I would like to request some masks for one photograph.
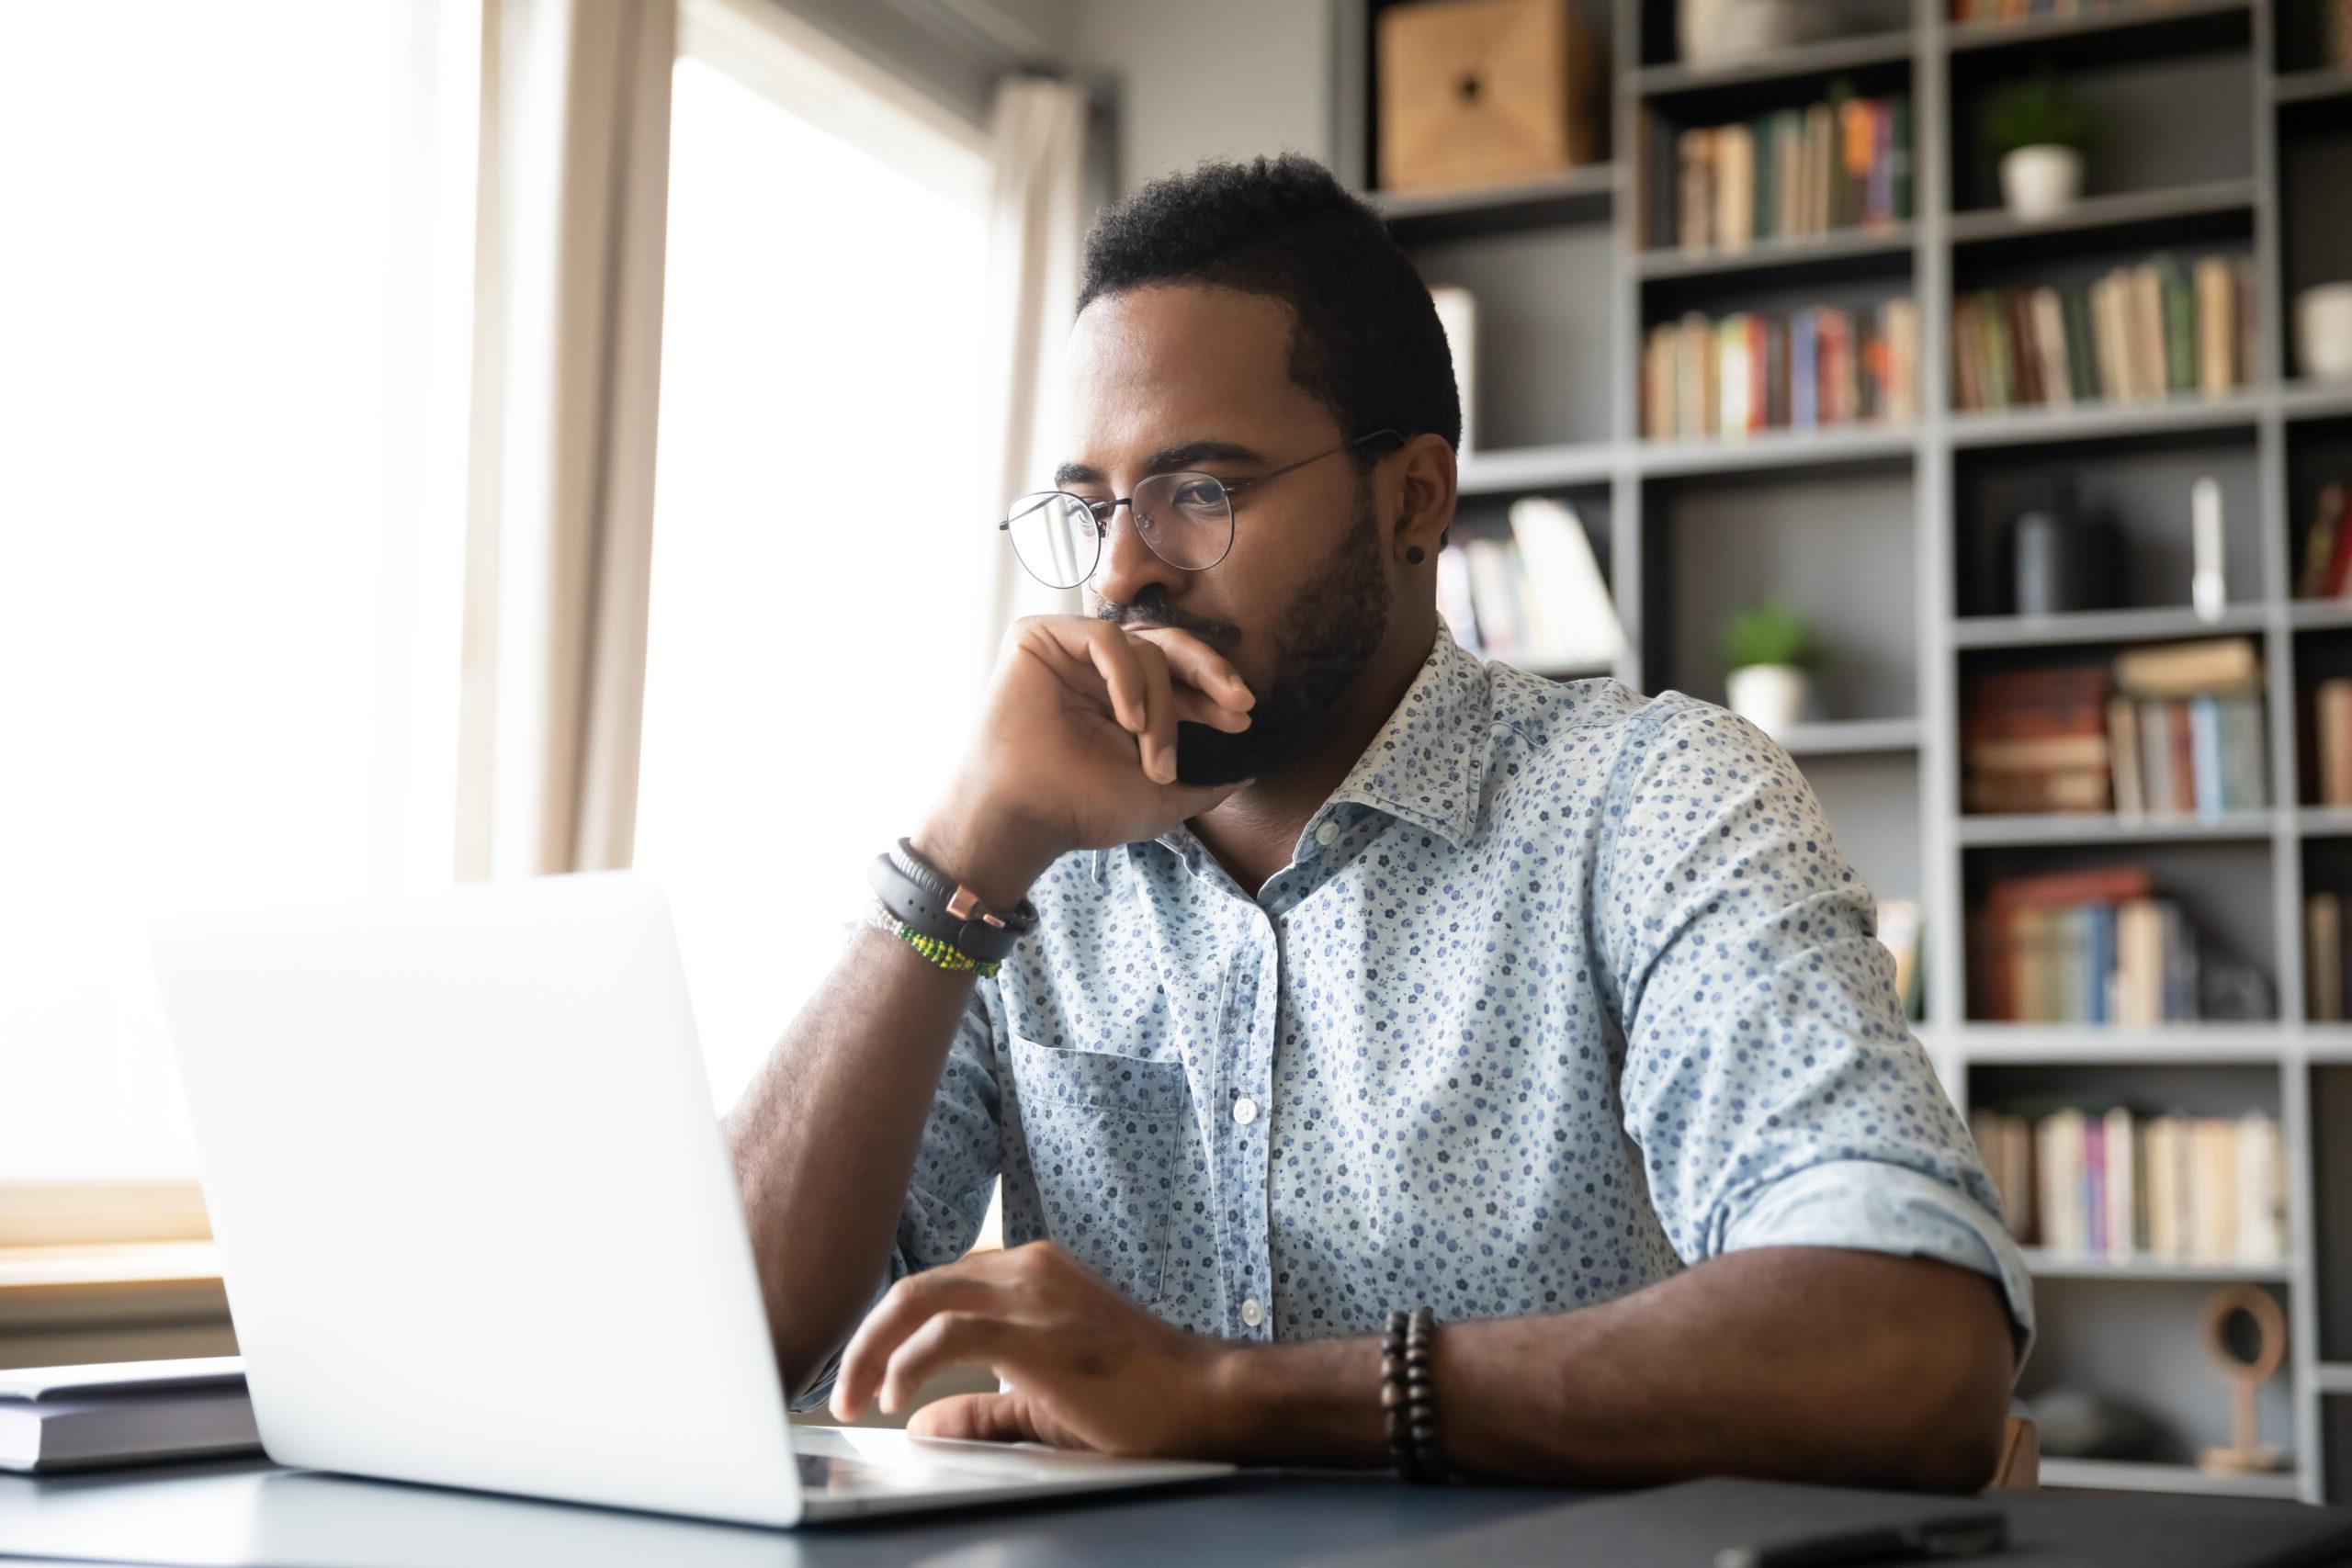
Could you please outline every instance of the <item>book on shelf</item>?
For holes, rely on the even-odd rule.
[[[2156,892],[2151,869],[2143,864],[2122,864],[2064,872],[2012,875],[1993,880],[1971,917],[1971,1017],[1990,1021],[2144,1027],[2199,1018],[2201,964],[2198,936],[2177,902]]]
[[[1906,423],[1915,418],[1918,335],[1916,306],[1908,299],[1894,299],[1855,310],[1821,307],[1781,312],[1737,311],[1717,319],[1695,311],[1649,330],[1643,356],[1641,399],[1643,435],[1652,440],[1736,436],[1773,429],[1812,429],[1871,422]]]
[[[1952,394],[1958,410],[1977,411],[2155,400],[2176,395],[2221,396],[2252,380],[2253,274],[2249,261],[2206,255],[2187,265],[2167,254],[2143,264],[2117,268],[2092,281],[1976,290],[1955,297],[1951,324]]]
[[[1977,672],[1967,682],[1962,726],[1963,807],[1972,814],[2115,812],[2121,816],[2192,815],[2205,819],[2267,806],[2260,656],[2252,638],[2232,637],[2124,649],[2109,665],[2085,664]]]
[[[1824,100],[1721,125],[1688,128],[1656,140],[1657,165],[1652,172],[1651,243],[1657,248],[1678,247],[1686,254],[1744,250],[1755,243],[1891,227],[1914,217],[1912,115],[1907,94],[1860,97],[1839,84]]]
[[[2302,749],[2312,762],[2312,798],[2319,805],[2335,807],[2352,807],[2352,678],[2330,677],[2318,682],[2312,691],[2310,705],[2310,743]]]
[[[2334,891],[2317,891],[2305,895],[2303,919],[2304,957],[2308,1018],[2312,1022],[2337,1023],[2346,1021],[2347,956],[2346,948],[2345,896]]]
[[[2064,1106],[2036,1113],[1977,1109],[1969,1120],[1983,1162],[1999,1194],[2004,1222],[2021,1245],[2039,1247],[2058,1258],[2267,1265],[2287,1258],[2284,1146],[2278,1121],[2257,1111],[2233,1117],[2194,1117],[2177,1111],[2149,1116],[2118,1104],[2101,1109]]]
[[[1548,497],[1525,497],[1510,504],[1509,537],[1475,534],[1441,550],[1438,565],[1438,606],[1459,642],[1475,653],[1545,672],[1607,666],[1624,650],[1624,632],[1583,524],[1572,505]]]
[[[2114,10],[2155,9],[2173,3],[2177,0],[1950,0],[1950,18],[1956,23],[2017,21],[2047,17],[2067,17],[2099,14]]]
[[[2344,484],[2331,483],[2321,486],[2312,524],[2305,536],[2303,557],[2296,592],[2302,598],[2337,598],[2352,596],[2352,516],[2347,516],[2347,499],[2352,493]]]

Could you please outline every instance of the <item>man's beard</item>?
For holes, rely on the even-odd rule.
[[[1257,698],[1248,728],[1233,734],[1199,723],[1182,722],[1177,726],[1178,782],[1192,785],[1219,785],[1273,774],[1362,671],[1385,637],[1394,597],[1379,557],[1379,528],[1370,495],[1363,494],[1358,520],[1319,571],[1300,588],[1273,629],[1273,676],[1252,691]],[[1228,657],[1239,635],[1230,623],[1189,620],[1154,586],[1147,586],[1130,604],[1103,604],[1097,615],[1114,623],[1142,622],[1191,631]]]

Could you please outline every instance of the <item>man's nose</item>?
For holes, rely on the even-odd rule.
[[[1089,587],[1098,598],[1119,604],[1133,604],[1144,587],[1156,583],[1171,596],[1181,593],[1188,573],[1162,560],[1144,539],[1132,503],[1117,506],[1107,523],[1102,560]]]

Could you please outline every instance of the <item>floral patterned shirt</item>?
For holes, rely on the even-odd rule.
[[[1645,700],[1612,679],[1558,683],[1471,657],[1442,626],[1423,669],[1350,774],[1305,826],[1289,863],[1252,896],[1181,825],[1157,840],[1062,856],[1032,891],[1041,923],[974,997],[956,1032],[922,1136],[889,1277],[954,1260],[971,1245],[1001,1175],[1006,1243],[1053,1238],[1140,1305],[1196,1332],[1255,1341],[1375,1332],[1391,1308],[1430,1305],[1443,1321],[1556,1312],[1611,1300],[1727,1251],[1776,1245],[1830,1246],[1937,1258],[1997,1280],[2022,1348],[2032,1334],[2030,1283],[1970,1139],[1903,1018],[1867,889],[1842,858],[1816,800],[1785,753],[1743,719],[1679,693]]]

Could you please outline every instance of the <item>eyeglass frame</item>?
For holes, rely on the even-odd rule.
[[[1228,522],[1228,539],[1216,559],[1199,567],[1188,567],[1168,559],[1139,527],[1138,535],[1156,558],[1179,570],[1202,571],[1212,570],[1228,557],[1238,531],[1238,496],[1329,457],[1385,437],[1404,441],[1403,432],[1385,426],[1261,475],[1228,481],[1198,469],[1178,469],[1147,478],[1174,479],[1191,475],[1217,485],[1224,494]],[[1066,585],[1048,582],[1023,558],[1014,540],[1015,556],[1033,577],[1048,587],[1059,589],[1083,587],[1100,568],[1112,516],[1121,505],[1128,508],[1132,519],[1134,496],[1092,501],[1059,488],[1026,493],[1037,499],[1037,504],[999,522],[996,528],[1010,535],[1012,523],[1045,505],[1045,498],[1060,495],[1079,503],[1095,521],[1095,556],[1077,582]]]

